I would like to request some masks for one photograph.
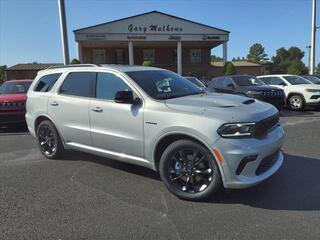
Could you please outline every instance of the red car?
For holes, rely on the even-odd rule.
[[[11,80],[3,83],[0,87],[0,125],[3,125],[17,123],[25,123],[25,115],[26,109],[25,105],[27,96],[25,96],[33,80]]]

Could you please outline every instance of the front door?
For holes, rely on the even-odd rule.
[[[140,157],[144,157],[143,150],[144,141],[143,140],[143,117],[142,104],[135,105],[131,104],[117,103],[113,100],[117,91],[132,91],[132,89],[121,76],[110,72],[99,72],[97,76],[96,89],[96,98],[90,101],[90,114],[91,132],[92,146],[105,150],[117,153],[122,153],[133,156]]]

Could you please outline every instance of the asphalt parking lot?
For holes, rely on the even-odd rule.
[[[82,153],[70,152],[61,160],[49,160],[42,157],[33,139],[24,128],[14,129],[0,129],[0,239],[176,239],[320,239],[320,112],[310,110],[300,113],[285,111],[281,118],[286,130],[286,140],[283,148],[286,158],[283,166],[272,178],[257,186],[246,190],[222,190],[206,202],[191,202],[179,200],[167,191],[157,174],[147,169],[118,162]]]

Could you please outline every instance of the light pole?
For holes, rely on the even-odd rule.
[[[312,24],[311,41],[310,58],[310,74],[314,74],[315,66],[315,35],[317,27],[316,26],[316,0],[312,0]]]
[[[67,29],[66,22],[65,5],[64,0],[58,0],[59,10],[60,21],[60,25],[62,44],[64,60],[64,64],[66,65],[69,64],[69,51],[68,44]]]
[[[305,47],[308,49],[308,66],[310,72],[310,59],[311,55],[310,54],[311,46],[309,45]]]

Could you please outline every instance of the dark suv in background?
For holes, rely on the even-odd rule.
[[[257,99],[263,101],[267,102],[273,105],[280,111],[285,104],[285,95],[283,90],[279,88],[269,86],[254,76],[252,75],[232,75],[228,76],[224,76],[213,78],[207,87],[207,91],[213,91],[217,92],[241,95]]]

